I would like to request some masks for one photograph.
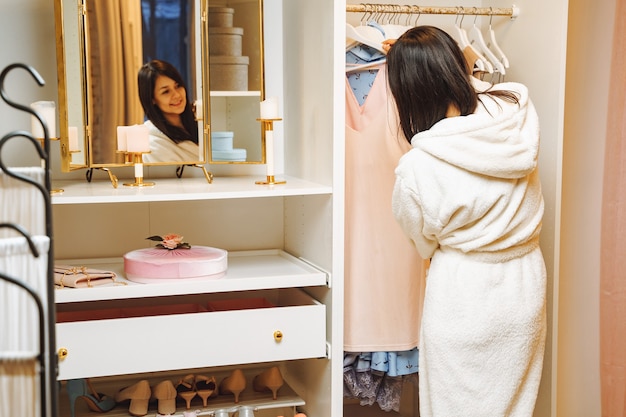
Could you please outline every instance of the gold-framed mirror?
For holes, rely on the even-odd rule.
[[[168,62],[176,69],[182,81],[189,111],[193,111],[193,123],[197,128],[197,146],[185,138],[173,145],[190,145],[182,156],[168,144],[164,156],[158,156],[163,147],[154,149],[153,130],[150,130],[150,152],[143,155],[144,165],[201,165],[209,163],[263,163],[262,131],[258,120],[259,104],[264,98],[262,0],[229,0],[215,4],[206,0],[55,0],[59,101],[59,128],[63,172],[83,168],[102,168],[128,165],[129,159],[119,142],[120,126],[147,125],[161,132],[148,114],[146,100],[141,105],[138,72],[143,65],[155,59]],[[222,141],[211,147],[212,134],[218,138],[231,135],[230,143]],[[237,158],[228,155],[228,144]],[[166,140],[172,136],[161,134]]]

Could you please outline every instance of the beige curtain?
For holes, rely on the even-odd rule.
[[[617,0],[614,39],[612,58],[608,122],[606,144],[602,214],[600,300],[600,325],[601,397],[603,417],[626,417],[626,0]]]
[[[138,97],[137,74],[142,64],[142,30],[140,1],[109,0],[107,1],[86,1],[87,13],[88,85],[90,101],[89,113],[92,136],[92,152],[93,162],[99,164],[106,163],[123,162],[123,156],[116,154],[116,145],[117,125],[143,124],[143,111]]]

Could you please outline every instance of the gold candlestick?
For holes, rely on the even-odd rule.
[[[262,150],[265,155],[265,161],[267,168],[266,180],[260,180],[255,182],[255,184],[264,185],[286,184],[285,180],[276,181],[274,174],[274,148],[273,125],[274,121],[281,121],[281,118],[276,118],[268,119],[260,118],[256,120],[261,122],[264,133],[265,131],[264,139],[262,143]]]
[[[124,183],[123,186],[140,187],[154,186],[156,184],[153,182],[143,182],[143,162],[142,155],[145,153],[150,153],[149,152],[127,152],[135,169],[135,183]]]

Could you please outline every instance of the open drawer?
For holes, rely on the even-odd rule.
[[[326,356],[326,307],[299,289],[278,289],[274,290],[220,294],[201,294],[184,297],[158,297],[140,300],[117,300],[117,304],[105,303],[82,303],[58,304],[56,332],[57,347],[59,354],[59,379],[106,376],[252,363],[322,357]]]

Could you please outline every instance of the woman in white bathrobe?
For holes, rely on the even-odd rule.
[[[529,417],[533,415],[542,369],[546,329],[546,269],[538,241],[544,208],[537,168],[539,141],[538,118],[525,86],[517,83],[486,84],[470,76],[461,50],[448,34],[434,27],[422,26],[411,29],[390,45],[387,58],[389,86],[399,111],[401,128],[413,147],[402,157],[397,168],[393,202],[394,215],[423,258],[432,258],[427,283],[421,327],[419,377],[420,417]]]
[[[152,60],[142,66],[138,73],[138,80],[139,98],[147,118],[145,124],[149,130],[150,153],[143,154],[143,162],[166,162],[170,163],[183,162],[197,162],[201,160],[198,142],[198,127],[191,104],[187,97],[187,91],[182,77],[176,68],[168,62],[160,60]]]

